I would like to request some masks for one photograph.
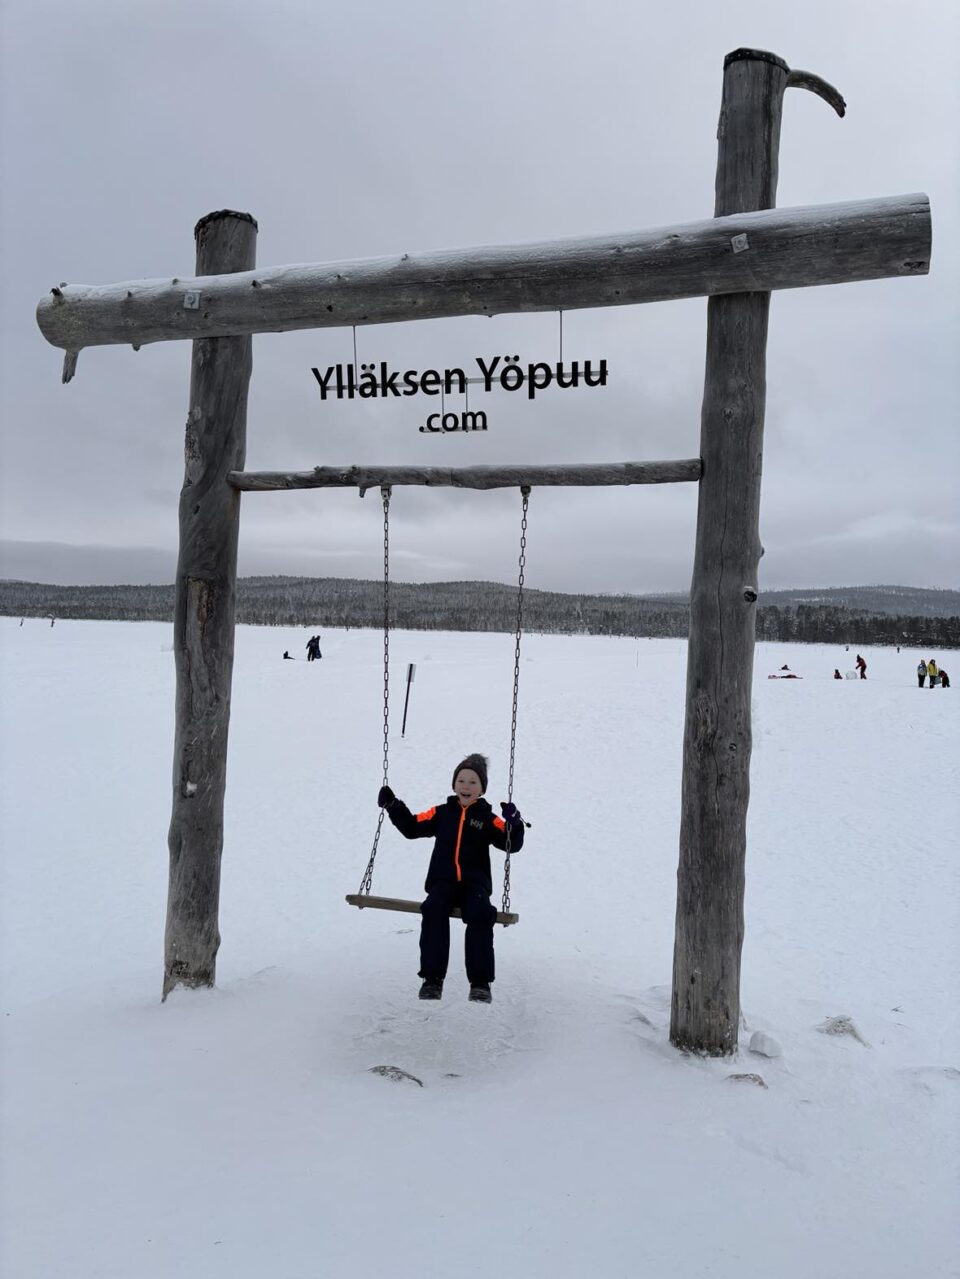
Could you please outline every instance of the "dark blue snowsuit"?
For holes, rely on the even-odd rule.
[[[485,985],[495,980],[493,932],[497,911],[490,901],[492,886],[489,845],[506,850],[507,825],[502,817],[495,816],[488,801],[481,797],[463,809],[457,796],[451,794],[445,803],[414,815],[402,801],[396,798],[386,809],[394,826],[408,839],[432,837],[436,839],[425,882],[426,898],[421,906],[420,978],[442,982],[447,972],[450,945],[449,910],[459,906],[465,926],[465,959],[467,979],[471,985]],[[511,853],[522,848],[524,828],[519,820],[510,827]]]

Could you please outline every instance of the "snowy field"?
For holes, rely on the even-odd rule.
[[[285,647],[302,659],[308,631],[240,627],[234,677],[217,990],[160,996],[172,750],[174,669],[169,625],[0,619],[2,682],[2,893],[3,1121],[0,1268],[9,1279],[313,1279],[323,1276],[723,1279],[929,1279],[960,1274],[960,1032],[956,1008],[960,923],[957,689],[917,689],[915,650],[866,649],[868,681],[832,681],[856,656],[831,647],[757,646],[740,1054],[729,1060],[682,1057],[668,1043],[685,661],[683,641],[528,636],[524,642],[515,798],[532,827],[512,869],[518,927],[499,932],[493,1006],[467,1004],[459,927],[442,1004],[418,1003],[416,917],[348,908],[370,852],[380,777],[380,637],[374,632],[323,632],[321,664],[280,660]],[[445,798],[454,763],[472,749],[490,754],[490,801],[504,799],[513,644],[511,636],[399,632],[393,638],[392,787],[416,809]],[[418,897],[430,844],[409,843],[385,825],[373,891]],[[406,739],[399,736],[406,663],[417,662]],[[746,1047],[758,1029],[780,1042],[781,1057],[760,1057]],[[825,1018],[850,1017],[861,1038],[821,1032]],[[786,662],[803,680],[767,680]],[[421,1082],[372,1073],[394,1065]]]

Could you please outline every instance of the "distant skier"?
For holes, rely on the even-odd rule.
[[[867,664],[861,655],[857,654],[855,665],[859,672],[859,677],[862,681],[866,679],[866,674]]]
[[[921,659],[917,667],[917,672],[919,687],[923,689],[927,673],[927,664],[925,660]]]

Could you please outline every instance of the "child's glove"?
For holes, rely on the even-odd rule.
[[[394,801],[396,797],[390,786],[383,785],[379,790],[377,803],[379,807],[384,808],[389,807]]]
[[[504,821],[514,828],[524,825],[521,816],[516,806],[511,802],[502,802],[500,805]]]

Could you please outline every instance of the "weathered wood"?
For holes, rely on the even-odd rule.
[[[336,487],[358,487],[362,493],[371,487],[412,485],[480,489],[527,486],[614,486],[697,481],[702,471],[699,458],[674,461],[542,466],[480,466],[464,468],[351,466],[347,467],[317,467],[307,472],[230,472],[227,482],[239,491],[257,492]]]
[[[701,476],[690,610],[679,861],[670,1036],[675,1046],[714,1055],[730,1054],[737,1048],[751,734],[751,693],[759,558],[759,505],[765,398],[765,367],[769,294],[755,293],[713,298],[709,300],[705,383],[701,427]],[[725,62],[716,179],[716,216],[772,205],[775,200],[782,101],[790,70],[779,59],[740,50]]]
[[[748,213],[633,233],[517,246],[487,247],[328,264],[288,266],[203,279],[143,280],[105,286],[61,285],[38,304],[37,321],[48,342],[73,352],[89,346],[372,324],[457,316],[578,309],[926,274],[929,268],[931,234],[929,202],[923,194]]]
[[[169,834],[170,858],[163,997],[177,986],[212,986],[219,943],[218,913],[227,745],[234,646],[235,591],[240,494],[224,482],[228,471],[243,467],[245,456],[247,393],[252,364],[252,340],[248,337],[205,338],[194,342],[185,444],[185,478],[179,501],[180,543],[175,599],[174,642],[177,681],[172,813]],[[247,270],[255,264],[256,224],[248,215],[224,211],[204,218],[196,227],[197,275]]]
[[[362,894],[348,894],[345,899],[349,904],[364,909],[376,909],[399,912],[421,914],[421,902]],[[519,920],[519,914],[498,911],[495,922],[505,926],[516,924]],[[451,918],[462,919],[460,908],[452,908],[449,913]]]

